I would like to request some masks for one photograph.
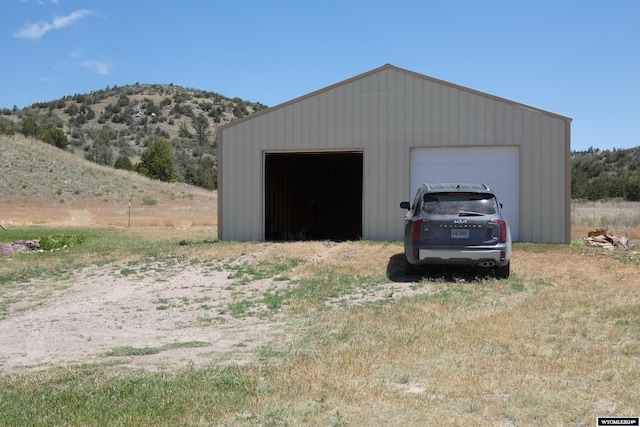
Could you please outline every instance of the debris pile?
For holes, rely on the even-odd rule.
[[[19,252],[30,251],[37,251],[40,247],[40,239],[35,239],[33,240],[18,240],[13,242],[7,243],[0,243],[0,255],[12,255]]]
[[[588,237],[584,239],[585,245],[609,249],[624,249],[628,250],[631,249],[628,238],[626,236],[620,237],[610,233],[607,228],[599,228],[592,231],[588,232]]]

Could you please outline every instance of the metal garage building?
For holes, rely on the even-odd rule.
[[[439,80],[387,64],[376,69],[218,128],[218,224],[220,240],[269,240],[342,239],[402,240],[404,211],[399,208],[399,201],[411,200],[420,182],[484,182],[496,191],[511,225],[514,241],[565,243],[570,242],[570,118]]]

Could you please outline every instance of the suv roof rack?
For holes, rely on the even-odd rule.
[[[473,190],[478,191],[490,191],[489,187],[485,184],[469,183],[425,183],[423,184],[428,191],[438,190],[453,191]]]

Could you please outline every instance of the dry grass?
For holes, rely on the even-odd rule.
[[[0,181],[0,223],[9,227],[36,225],[46,226],[51,225],[67,227],[168,227],[217,227],[217,193],[200,188],[177,183],[165,183],[148,179],[136,173],[104,167],[82,160],[71,154],[31,139],[16,136],[9,139],[0,136],[0,167],[7,172]]]
[[[609,228],[614,234],[623,235],[627,234],[630,239],[640,239],[640,233],[636,230],[640,229],[640,202],[613,201],[575,202],[572,203],[572,210],[571,221],[573,227],[582,231],[599,227]]]
[[[453,283],[435,281],[432,293],[380,306],[360,306],[324,312],[313,319],[295,351],[296,355],[277,371],[279,378],[270,385],[276,389],[273,400],[265,400],[256,411],[281,410],[291,424],[326,425],[341,419],[348,425],[424,425],[425,421],[438,425],[591,425],[598,415],[636,416],[640,411],[640,299],[637,291],[640,275],[639,265],[620,264],[608,255],[549,247],[540,252],[517,249],[514,255],[514,278],[509,282],[490,281]],[[571,259],[571,263],[558,264],[558,259]]]

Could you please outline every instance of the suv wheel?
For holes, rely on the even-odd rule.
[[[501,279],[506,279],[509,277],[510,273],[510,262],[503,266],[499,267],[495,267],[495,271],[496,277],[500,278]]]
[[[420,274],[421,270],[419,266],[414,265],[408,262],[405,257],[404,264],[404,271],[406,275],[413,276]]]

